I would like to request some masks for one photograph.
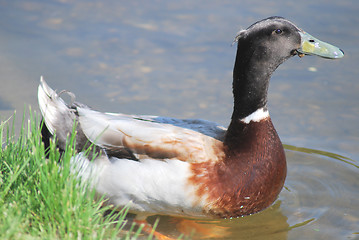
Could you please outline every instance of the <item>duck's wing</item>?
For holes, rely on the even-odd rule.
[[[223,156],[223,144],[221,140],[224,136],[225,130],[216,124],[201,120],[178,120],[171,118],[165,118],[149,116],[137,116],[121,114],[103,113],[86,108],[77,107],[77,110],[79,118],[79,122],[82,130],[88,139],[96,145],[108,150],[112,153],[116,153],[117,150],[123,151],[125,149],[131,152],[138,159],[146,158],[167,159],[177,159],[189,162],[215,161]]]
[[[223,145],[222,140],[225,133],[225,129],[217,124],[202,120],[182,120],[171,118],[148,116],[138,116],[121,114],[103,113],[95,111],[84,105],[78,103],[66,104],[54,90],[49,87],[43,79],[41,79],[38,94],[40,109],[49,132],[56,135],[58,142],[60,148],[65,149],[67,136],[72,132],[74,122],[77,122],[76,149],[80,151],[89,146],[88,142],[91,142],[103,149],[110,157],[114,156],[118,158],[139,159],[147,158],[162,159],[178,159],[182,161],[197,162],[206,161],[210,160],[215,161],[223,156]]]

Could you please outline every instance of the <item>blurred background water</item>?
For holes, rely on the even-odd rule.
[[[214,121],[226,126],[229,122],[232,110],[232,94],[231,90],[232,72],[236,50],[231,44],[236,32],[263,18],[275,15],[286,17],[313,36],[342,48],[346,54],[343,59],[333,61],[314,57],[292,58],[278,68],[272,78],[269,93],[269,108],[273,122],[282,140],[286,145],[289,172],[286,186],[275,205],[262,213],[240,219],[206,223],[228,227],[229,235],[223,234],[223,238],[266,239],[349,239],[359,238],[359,49],[359,2],[354,0],[280,1],[249,0],[203,1],[134,1],[42,0],[12,1],[0,0],[0,120],[6,120],[17,110],[17,118],[21,120],[22,112],[30,106],[38,111],[36,94],[40,76],[44,76],[49,85],[59,90],[65,89],[76,93],[77,100],[87,104],[98,110],[136,114],[164,115],[181,118],[200,118]],[[178,226],[163,216],[159,227],[170,233],[178,231]],[[20,129],[20,120],[15,125]]]

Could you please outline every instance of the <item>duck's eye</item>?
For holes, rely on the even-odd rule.
[[[280,34],[283,32],[281,29],[277,29],[273,31],[275,32],[273,33]]]

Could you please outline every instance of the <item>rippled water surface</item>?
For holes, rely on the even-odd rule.
[[[37,110],[36,93],[39,79],[42,74],[50,85],[60,90],[66,89],[76,93],[78,100],[100,110],[139,114],[164,115],[182,118],[203,118],[227,125],[232,111],[231,77],[236,48],[231,46],[232,40],[238,30],[268,16],[279,15],[288,18],[313,36],[342,48],[347,55],[337,62],[314,57],[292,58],[278,68],[272,79],[269,94],[269,107],[274,124],[286,147],[288,166],[288,175],[285,187],[274,205],[262,212],[248,217],[215,221],[198,221],[189,223],[181,219],[162,216],[158,229],[163,232],[174,236],[187,231],[188,225],[195,224],[205,232],[198,236],[228,239],[359,239],[359,100],[359,4],[356,0],[276,1],[114,1],[56,0],[44,1],[0,1],[0,119],[5,120],[16,110],[20,116],[26,104]]]

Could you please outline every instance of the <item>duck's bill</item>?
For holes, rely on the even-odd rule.
[[[339,48],[315,38],[309,34],[305,32],[299,32],[301,36],[301,46],[297,51],[299,52],[298,56],[308,55],[312,55],[319,56],[325,58],[334,59],[341,58],[344,56],[344,52],[340,49]]]

